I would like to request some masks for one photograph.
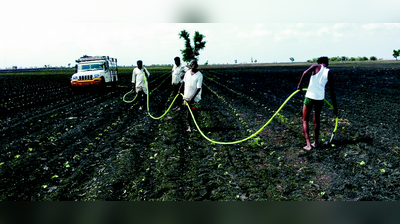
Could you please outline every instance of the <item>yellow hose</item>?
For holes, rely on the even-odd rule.
[[[156,120],[161,119],[168,113],[175,101],[179,95],[180,94],[177,94],[168,108],[160,117],[154,117],[154,116],[150,114],[149,107],[149,95],[151,94],[146,94],[147,96],[147,110],[148,114],[151,118]],[[149,90],[146,76],[144,76],[144,79],[147,90]]]
[[[134,102],[137,97],[137,93],[135,96],[133,100],[129,101],[130,100],[125,100],[126,96],[135,91],[134,90],[133,88],[132,90],[125,94],[122,99],[125,103],[130,103]]]
[[[205,135],[204,134],[199,127],[195,119],[192,111],[189,105],[187,103],[186,106],[187,106],[195,124],[201,135],[207,140],[215,144],[228,145],[233,144],[237,144],[248,140],[258,135],[264,128],[270,124],[270,123],[275,117],[283,108],[291,98],[299,92],[302,90],[296,90],[289,96],[274,114],[260,129],[248,137],[243,139],[231,142],[222,142],[213,140],[209,138]],[[338,117],[336,117],[335,127],[333,132],[335,132],[336,132],[338,124]],[[329,103],[325,98],[324,100],[330,107],[333,111],[333,105]],[[335,133],[333,133],[331,138],[331,142],[334,134]],[[308,89],[304,88],[303,91],[304,91]]]

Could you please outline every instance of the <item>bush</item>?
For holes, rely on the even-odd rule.
[[[368,58],[364,56],[365,57],[357,57],[357,61],[367,61],[368,59]]]
[[[329,59],[331,60],[329,61],[337,61],[337,57],[333,57]]]
[[[374,56],[371,56],[370,59],[372,61],[376,61],[378,59]]]

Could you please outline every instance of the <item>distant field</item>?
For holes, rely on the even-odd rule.
[[[219,145],[208,142],[197,132],[186,133],[187,122],[184,111],[170,111],[163,120],[154,120],[138,109],[136,102],[128,104],[122,101],[123,95],[129,91],[132,68],[119,68],[120,81],[116,88],[107,87],[103,89],[86,88],[74,93],[70,88],[69,81],[74,69],[0,71],[0,200],[158,200],[176,201],[187,200],[339,200],[400,200],[400,141],[399,137],[400,63],[393,61],[372,62],[335,62],[330,66],[335,75],[336,92],[339,103],[339,129],[332,143],[307,153],[301,151],[305,143],[301,126],[301,109],[304,93],[300,93],[293,98],[275,120],[254,139],[235,145]],[[199,66],[204,76],[201,111],[198,122],[201,129],[209,138],[221,141],[233,141],[247,137],[260,128],[295,89],[302,73],[311,64],[307,63],[288,63],[284,64],[262,64]],[[170,67],[148,67],[150,72],[150,114],[161,115],[169,105],[173,97],[170,84]],[[321,138],[328,141],[333,129],[333,114],[326,105],[322,114]]]

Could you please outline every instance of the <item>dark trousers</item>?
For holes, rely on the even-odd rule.
[[[142,90],[137,93],[138,95],[138,99],[140,103],[143,108],[145,107],[145,104],[147,100],[147,94],[144,94],[146,93]]]
[[[189,102],[189,107],[190,107],[193,114],[194,118],[196,121],[197,123],[198,121],[198,114],[199,108],[195,106],[194,107],[194,103],[193,100],[190,104]],[[188,126],[191,127],[192,127],[191,123],[192,119],[192,117],[188,108],[187,109],[187,116]],[[194,123],[193,121],[193,125],[195,125]]]

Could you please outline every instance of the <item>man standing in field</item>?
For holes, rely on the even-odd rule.
[[[144,79],[145,77],[148,84],[148,79],[150,75],[150,74],[147,69],[143,67],[143,63],[140,59],[137,62],[137,67],[133,69],[132,76],[132,84],[133,82],[132,88],[135,88],[136,92],[138,95],[141,104],[138,110],[142,110],[145,105],[145,101],[147,98],[148,90],[145,83]]]
[[[172,89],[174,93],[174,97],[175,96],[177,95],[181,84],[182,84],[184,75],[189,69],[184,65],[182,65],[179,57],[175,57],[174,60],[175,63],[172,69]],[[178,111],[182,109],[181,108],[183,104],[183,100],[181,95],[179,95],[177,99],[177,104],[179,105],[175,107],[174,110]]]
[[[185,104],[188,104],[191,109],[192,109],[194,117],[197,122],[198,118],[198,110],[200,106],[201,95],[202,91],[202,85],[203,77],[202,73],[198,70],[198,64],[196,60],[193,60],[190,65],[191,69],[187,71],[184,77],[183,82],[180,87],[178,91],[180,94],[180,90],[184,84],[184,94],[183,99],[185,100]],[[188,127],[187,131],[191,133],[191,116],[189,110],[187,111]]]
[[[325,89],[326,83],[329,83],[329,90],[332,102],[334,108],[333,112],[336,117],[338,113],[335,91],[334,93],[334,83],[333,76],[329,69],[327,68],[329,64],[329,59],[326,57],[321,57],[317,60],[317,64],[313,64],[306,70],[303,73],[299,83],[297,89],[301,89],[302,82],[305,75],[311,73],[309,84],[305,97],[303,108],[303,113],[302,117],[303,129],[307,145],[303,149],[309,151],[313,147],[318,148],[319,141],[320,123],[320,116],[325,97]],[[312,145],[310,142],[308,124],[310,115],[313,107],[314,107],[314,123],[315,141]]]

